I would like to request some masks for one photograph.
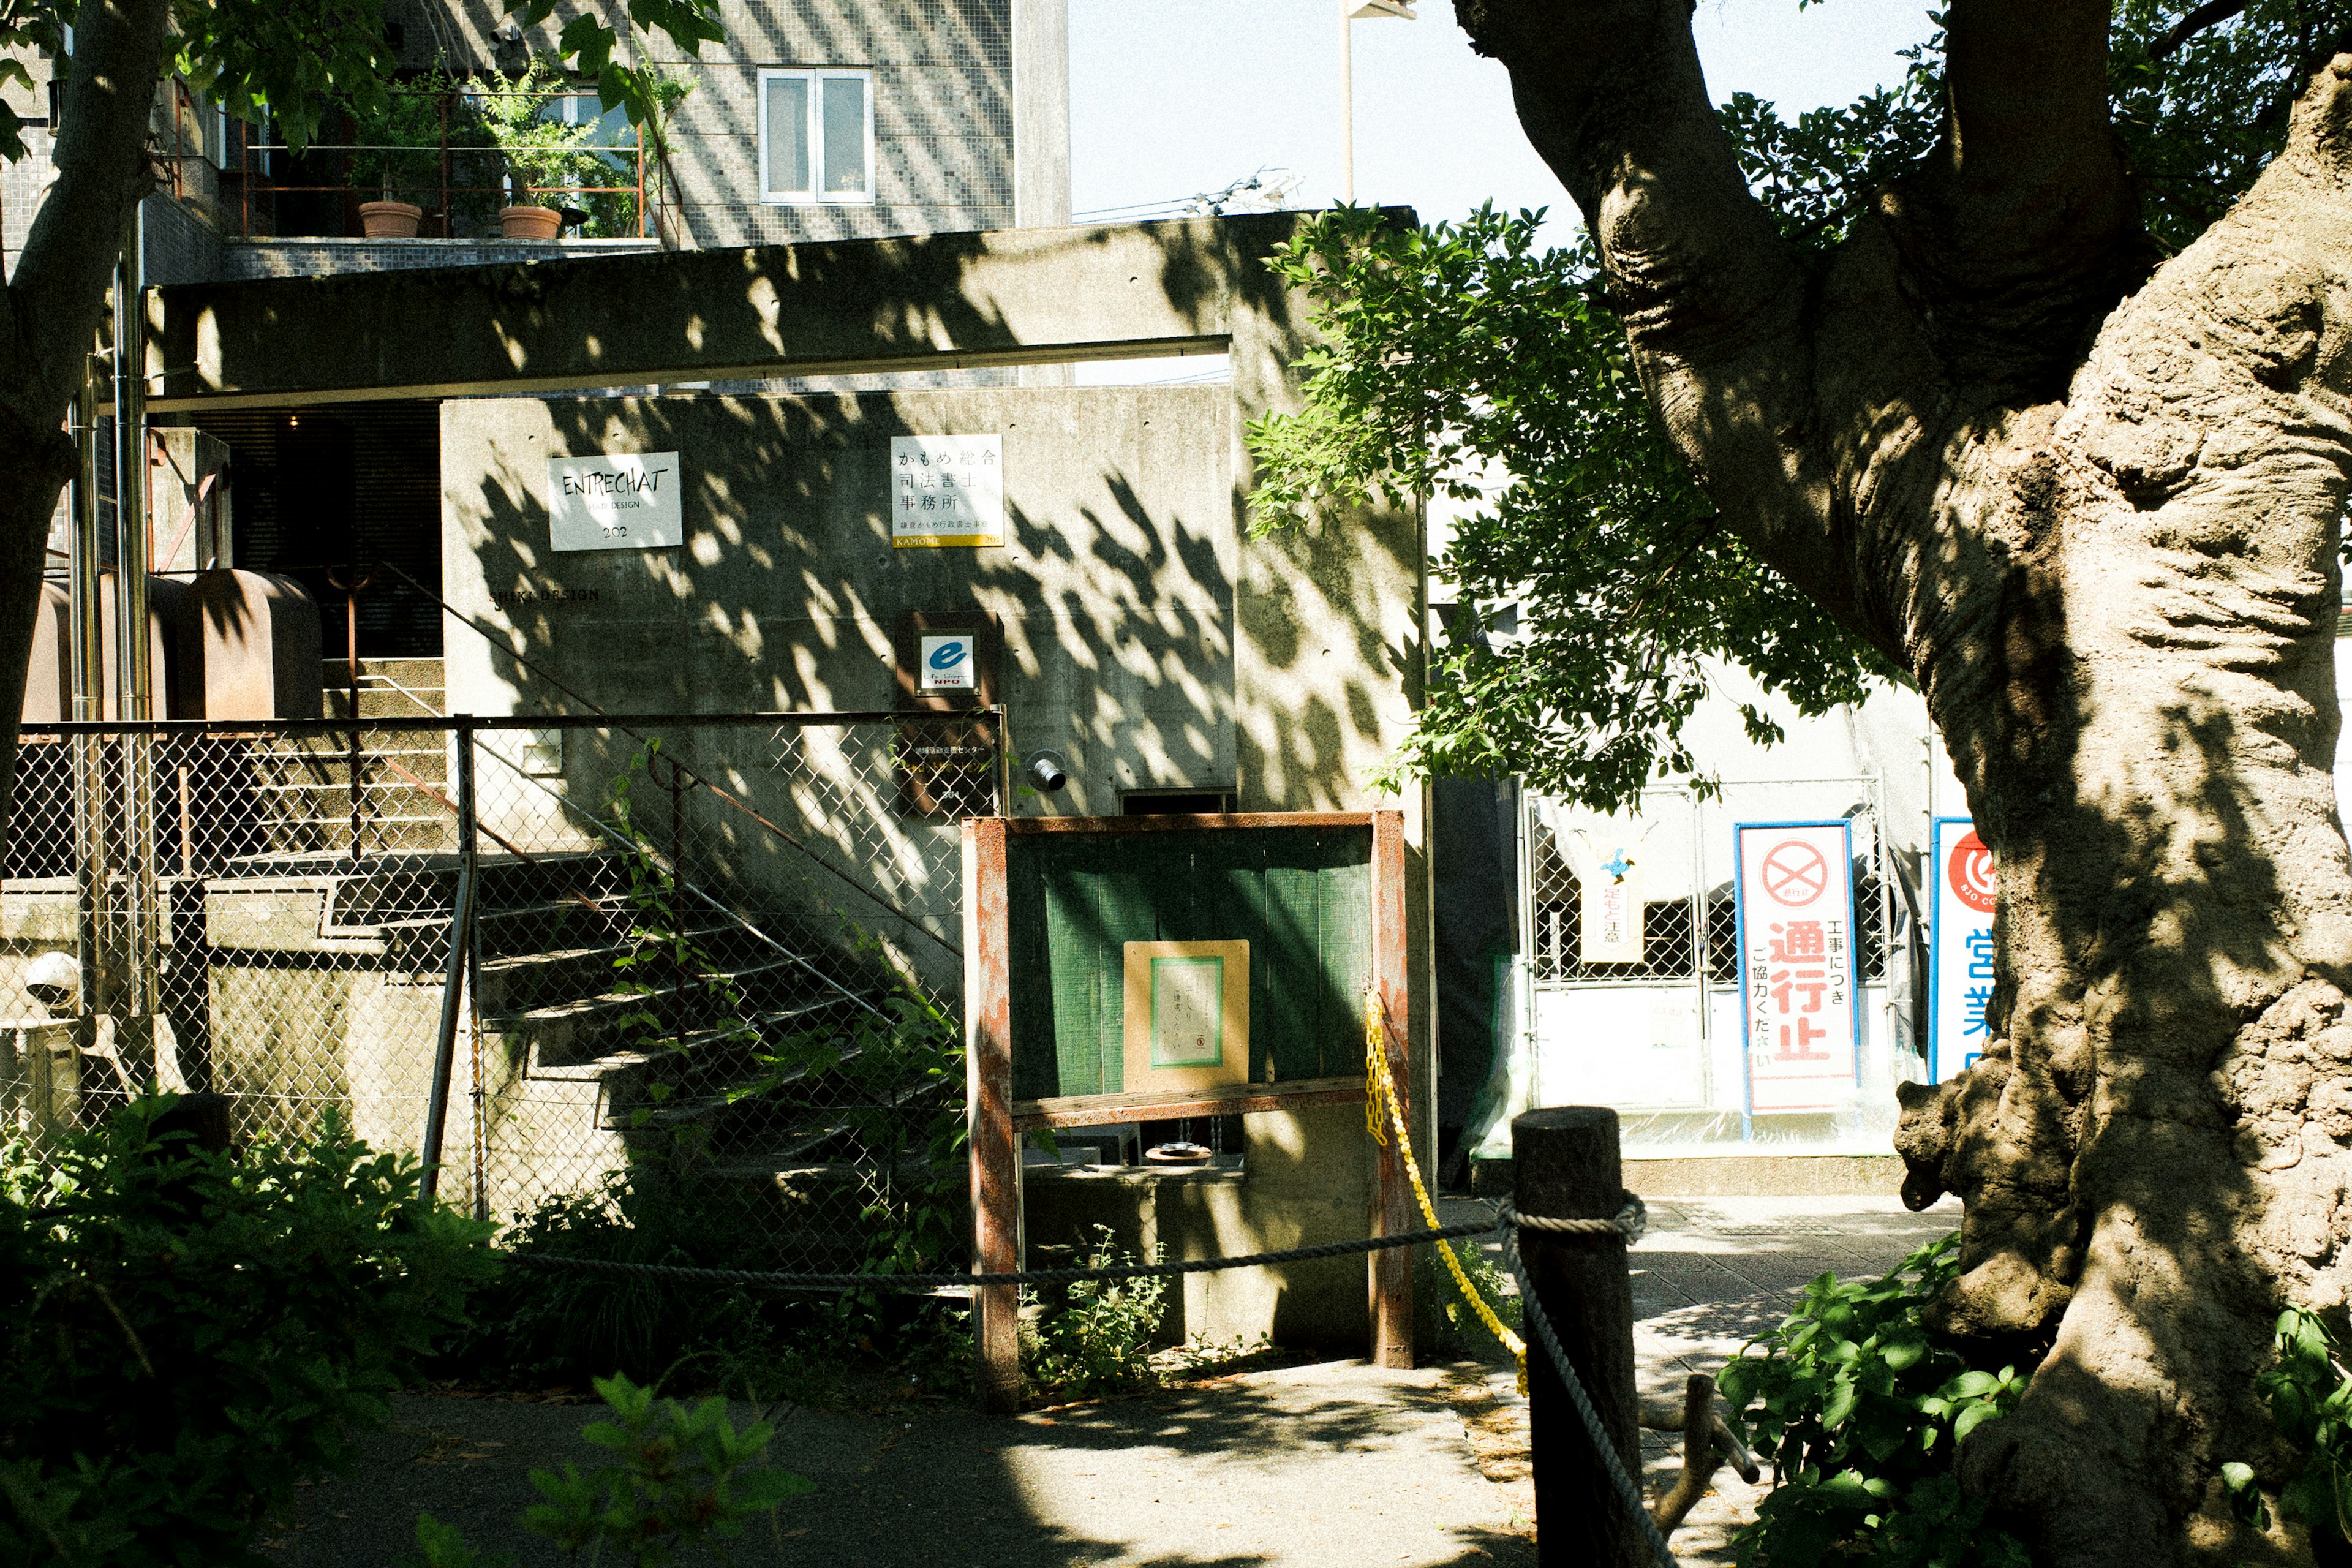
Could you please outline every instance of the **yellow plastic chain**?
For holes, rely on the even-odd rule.
[[[1442,1226],[1414,1156],[1386,1050],[1384,1012],[1376,987],[1366,987],[1367,1130],[1374,1143],[1387,1147],[1390,1125],[1393,1125],[1405,1169],[1426,1225],[1433,1230]],[[1503,1323],[1469,1280],[1450,1243],[1439,1239],[1435,1244],[1459,1291],[1483,1323],[1513,1357],[1517,1370],[1518,1391],[1523,1397],[1528,1392],[1525,1340]]]

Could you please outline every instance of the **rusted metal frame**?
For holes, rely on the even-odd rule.
[[[1368,1096],[1364,1080],[1352,1077],[1305,1079],[1281,1084],[1244,1084],[1211,1089],[1060,1097],[1014,1102],[1013,1121],[1016,1131],[1107,1125],[1139,1120],[1171,1120],[1361,1104]]]
[[[1010,913],[1007,867],[1007,818],[968,818],[961,824],[969,1152],[975,1271],[1009,1273],[1019,1268],[1022,1196],[1019,1133],[1014,1126],[1012,1090]],[[1006,1414],[1019,1407],[1018,1289],[991,1285],[973,1289],[977,1393],[983,1410]]]
[[[1083,833],[1122,834],[1255,828],[1345,829],[1372,827],[1379,814],[1367,812],[1256,813],[1081,817],[1028,817],[1010,819],[1009,831],[1019,836]]]
[[[1383,1024],[1381,1034],[1399,1110],[1409,1130],[1415,1125],[1411,1055],[1411,995],[1403,816],[1393,810],[1372,813],[1371,897],[1372,902],[1372,979]],[[1407,1369],[1413,1365],[1413,1288],[1411,1258],[1404,1249],[1391,1249],[1368,1258],[1371,1318],[1371,1360],[1379,1366]],[[1377,1175],[1370,1235],[1399,1235],[1417,1226],[1402,1150],[1394,1141],[1376,1145]]]

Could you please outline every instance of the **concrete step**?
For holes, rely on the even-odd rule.
[[[547,998],[528,1008],[491,1009],[489,974],[484,973],[485,1029],[530,1053],[531,1062],[549,1065],[589,1061],[610,1051],[632,1048],[616,1037],[631,1016],[645,1010],[662,1017],[677,986],[650,981],[646,994],[620,991],[609,971],[606,987],[590,992],[584,986],[568,995],[541,994]],[[833,1005],[834,996],[772,994],[805,980],[805,972],[796,960],[779,957],[772,962],[739,964],[688,985],[689,1041],[711,1037],[709,985],[721,980],[735,986],[763,1028],[785,1028],[796,1018],[814,1016]],[[509,993],[514,1002],[530,999]]]
[[[359,696],[359,716],[363,720],[374,719],[391,721],[427,720],[446,715],[446,695],[441,688],[395,687],[363,678]],[[349,689],[340,677],[324,689],[322,700],[322,718],[346,719],[352,712]]]

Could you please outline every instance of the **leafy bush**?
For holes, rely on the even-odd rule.
[[[473,1323],[451,1340],[436,1371],[511,1385],[587,1384],[593,1377],[615,1371],[652,1382],[683,1361],[696,1363],[715,1386],[765,1364],[785,1340],[790,1320],[774,1301],[744,1289],[643,1275],[526,1265],[509,1267],[478,1294],[468,1312]],[[500,1242],[511,1253],[699,1268],[762,1270],[779,1266],[754,1216],[727,1206],[725,1190],[635,1170],[612,1174],[600,1194],[551,1196],[521,1217]]]
[[[1150,1386],[1159,1381],[1151,1363],[1156,1339],[1165,1320],[1167,1279],[1153,1278],[1087,1281],[1069,1284],[1062,1302],[1045,1304],[1025,1337],[1029,1377],[1044,1390],[1076,1396]],[[1097,1226],[1078,1268],[1113,1268],[1136,1261],[1134,1255],[1118,1246],[1108,1226]]]
[[[761,1420],[737,1433],[721,1399],[708,1399],[690,1410],[671,1400],[656,1404],[654,1390],[618,1375],[593,1384],[618,1421],[592,1424],[582,1436],[618,1458],[583,1475],[571,1462],[557,1472],[534,1470],[530,1479],[548,1500],[527,1510],[525,1527],[567,1549],[575,1563],[584,1550],[593,1563],[609,1545],[638,1568],[667,1568],[682,1542],[733,1539],[754,1519],[814,1489],[804,1478],[767,1468],[762,1460],[774,1428]],[[416,1526],[425,1568],[485,1568],[511,1559],[482,1557],[458,1531],[424,1514]]]
[[[1431,1348],[1436,1354],[1489,1360],[1508,1355],[1460,1290],[1434,1247],[1418,1249],[1422,1298],[1431,1303]],[[1524,1305],[1514,1289],[1508,1287],[1500,1268],[1474,1245],[1455,1244],[1455,1254],[1465,1276],[1486,1305],[1507,1327],[1516,1330],[1521,1327]]]
[[[347,154],[346,180],[364,192],[380,192],[383,199],[404,201],[429,208],[440,205],[443,182],[441,156],[444,141],[458,156],[457,186],[478,184],[482,153],[494,146],[475,100],[467,95],[467,85],[437,65],[424,75],[390,90],[372,110],[351,105],[352,150]],[[492,205],[479,194],[461,189],[451,194],[452,220],[473,226],[493,216]]]
[[[6,1358],[0,1369],[0,1562],[140,1567],[147,1564],[248,1562],[258,1524],[302,1480],[348,1465],[344,1428],[383,1419],[384,1401],[438,1335],[458,1323],[467,1289],[494,1270],[485,1227],[422,1198],[413,1160],[377,1153],[346,1135],[333,1117],[315,1142],[296,1149],[262,1143],[236,1159],[192,1148],[184,1134],[152,1135],[169,1099],[150,1097],[121,1110],[101,1132],[66,1137],[41,1168],[16,1143],[0,1153],[0,1312]]]
[[[2290,1307],[2276,1321],[2273,1364],[2258,1380],[2281,1434],[2305,1459],[2302,1468],[2278,1489],[2279,1511],[2287,1521],[2307,1526],[2315,1545],[2352,1540],[2352,1378],[2340,1364],[2344,1347],[2322,1319],[2304,1309]],[[2254,1468],[2241,1461],[2221,1466],[2222,1478],[2238,1515],[2263,1529],[2271,1523]]]
[[[1994,1372],[1970,1366],[1957,1342],[1930,1334],[1920,1323],[1920,1310],[1957,1276],[1957,1235],[1922,1247],[1877,1281],[1843,1283],[1826,1273],[1809,1285],[1799,1310],[1725,1369],[1719,1383],[1728,1405],[1750,1423],[1756,1446],[1774,1461],[1776,1484],[1734,1544],[1740,1568],[1811,1568],[1831,1557],[1904,1568],[2027,1568],[2028,1558],[2016,1538],[1985,1525],[1987,1503],[1963,1496],[1952,1469],[1955,1447],[1976,1426],[2013,1408],[2027,1381],[2013,1366]]]

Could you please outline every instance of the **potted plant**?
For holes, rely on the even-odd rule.
[[[380,190],[380,199],[361,203],[359,209],[363,236],[372,238],[409,238],[416,237],[425,210],[422,204],[403,198],[436,186],[440,147],[461,102],[456,80],[438,67],[417,79],[391,89],[374,111],[351,113],[353,146],[347,155],[347,176],[354,186]]]
[[[563,220],[559,209],[535,203],[532,196],[591,183],[603,163],[590,148],[597,127],[593,123],[570,123],[545,116],[562,90],[562,73],[554,55],[535,55],[525,73],[504,88],[491,89],[485,97],[481,115],[490,136],[506,161],[511,200],[499,214],[502,230],[508,238],[551,240],[558,237]]]

